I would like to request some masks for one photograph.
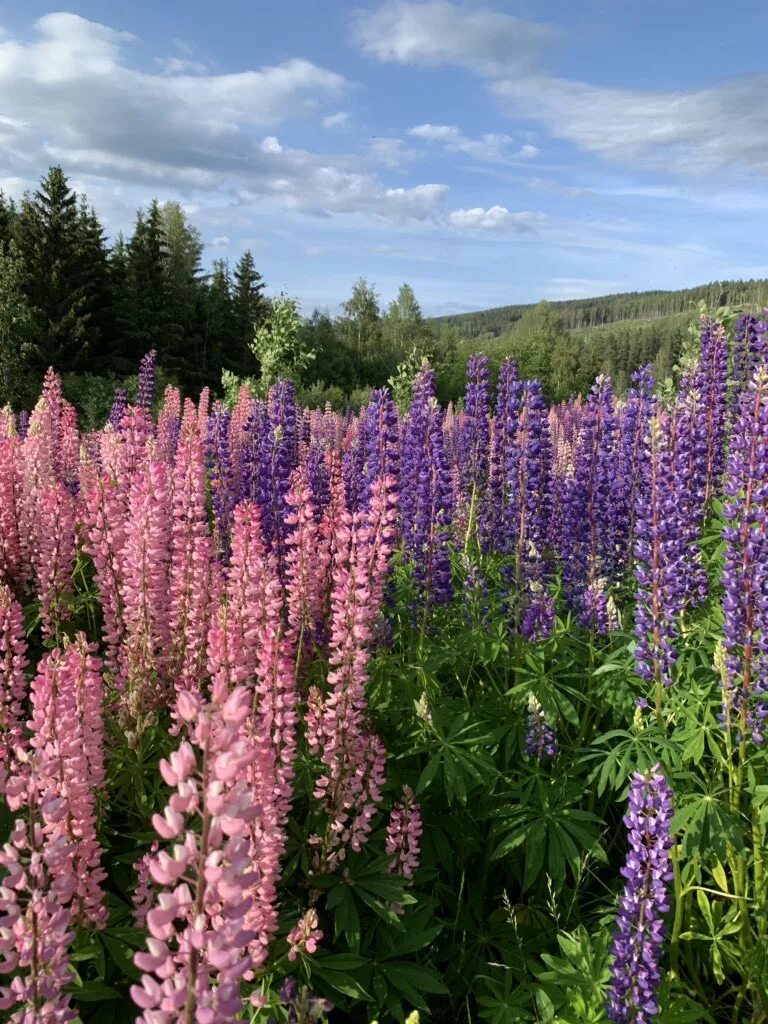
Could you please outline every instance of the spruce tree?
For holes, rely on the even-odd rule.
[[[85,365],[96,337],[97,327],[93,320],[94,307],[93,292],[83,264],[83,235],[77,195],[70,187],[60,167],[52,167],[36,192],[25,196],[18,216],[13,219],[13,234],[26,270],[24,288],[28,303],[39,311],[40,336],[37,351],[38,369],[53,365],[61,371],[81,369]]]
[[[33,400],[40,378],[30,372],[30,363],[34,354],[34,340],[37,328],[35,312],[30,306],[24,291],[26,269],[22,258],[14,242],[10,242],[6,245],[0,245],[0,406],[29,404]]]

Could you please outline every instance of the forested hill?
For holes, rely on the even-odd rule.
[[[714,282],[692,288],[678,290],[617,293],[593,298],[554,301],[549,304],[560,318],[566,330],[576,330],[629,320],[649,320],[681,313],[693,312],[702,300],[710,310],[723,306],[753,306],[761,308],[768,303],[768,279],[758,280]],[[497,307],[480,311],[433,318],[435,325],[451,325],[462,338],[475,339],[495,337],[510,331],[533,305],[522,304]]]

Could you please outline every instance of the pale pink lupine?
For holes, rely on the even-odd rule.
[[[20,579],[23,563],[21,538],[19,532],[19,512],[18,505],[21,492],[21,464],[23,444],[20,438],[12,436],[0,439],[0,581],[15,583]]]
[[[132,895],[133,918],[137,927],[144,928],[146,924],[146,915],[151,908],[155,899],[155,887],[149,872],[151,862],[154,855],[158,852],[160,845],[158,840],[154,840],[148,852],[144,854],[132,865],[136,875],[136,883]]]
[[[420,839],[422,832],[422,822],[419,804],[415,800],[413,791],[408,786],[404,786],[402,800],[397,802],[393,808],[387,828],[386,851],[391,858],[389,866],[390,870],[408,880],[412,879],[419,864],[420,852]]]
[[[101,664],[82,633],[65,650],[55,649],[41,661],[31,687],[31,703],[29,771],[41,797],[40,805],[47,835],[51,841],[61,838],[69,850],[60,870],[72,875],[72,915],[75,922],[88,921],[98,927],[105,926],[107,917],[102,886],[106,874],[101,865],[101,847],[96,834],[96,791],[104,782],[102,695]],[[46,809],[53,800],[61,811],[51,818]],[[8,801],[10,806],[17,779],[8,781]]]
[[[306,465],[302,464],[294,471],[285,500],[291,511],[283,518],[287,529],[285,565],[288,622],[293,632],[297,649],[297,668],[303,663],[318,639],[322,623],[324,601],[330,562],[330,545],[327,531],[321,531],[316,515]]]
[[[171,846],[152,855],[148,871],[158,890],[154,904],[146,916],[148,950],[137,953],[134,962],[143,973],[140,984],[131,987],[132,998],[141,1011],[136,1024],[225,1024],[236,1021],[243,1007],[241,984],[251,965],[247,947],[253,936],[244,923],[251,902],[246,893],[255,880],[248,835],[248,824],[259,811],[244,773],[256,755],[242,728],[250,710],[250,694],[242,687],[229,692],[215,685],[209,704],[190,692],[179,694],[178,709],[188,736],[170,758],[159,763],[163,779],[174,791],[162,815],[155,815],[152,822],[161,839]]]
[[[169,385],[165,388],[163,403],[157,418],[157,452],[160,458],[169,464],[173,464],[179,433],[181,413],[181,395],[178,388]]]
[[[177,692],[190,689],[200,690],[200,681],[205,667],[208,621],[211,608],[211,597],[213,542],[208,525],[206,501],[206,483],[203,440],[197,428],[194,406],[188,400],[174,463],[172,482],[172,522],[170,564],[170,587],[167,600],[170,604],[170,642],[167,672]]]
[[[22,609],[6,584],[0,582],[0,797],[4,794],[8,776],[13,772],[17,749],[22,747],[24,734],[23,727],[23,703],[28,692],[24,672],[28,663],[26,655],[27,647],[25,638]]]
[[[395,534],[396,498],[388,481],[378,480],[372,487],[370,509],[363,513],[342,513],[337,522],[338,556],[333,570],[332,617],[327,694],[311,688],[306,718],[307,738],[312,754],[319,754],[325,770],[316,783],[315,796],[321,799],[330,820],[327,836],[318,845],[322,865],[333,869],[346,855],[347,846],[357,852],[368,838],[384,781],[385,753],[380,740],[368,727],[365,689],[373,622],[381,609],[375,600],[381,593]]]
[[[147,723],[147,716],[157,709],[166,697],[167,685],[165,670],[168,658],[170,634],[168,593],[170,553],[170,492],[167,467],[163,462],[148,462],[143,472],[134,473],[130,486],[122,563],[123,578],[121,588],[126,628],[126,636],[121,648],[121,672],[126,682],[126,698],[123,709],[129,723],[141,734]]]
[[[43,636],[60,638],[62,623],[65,617],[67,601],[72,589],[72,577],[76,555],[75,520],[75,507],[72,495],[61,482],[53,482],[37,493],[33,556]]]
[[[240,479],[243,471],[242,460],[243,449],[245,444],[247,429],[254,406],[254,401],[247,385],[243,385],[239,388],[237,401],[232,411],[229,427],[229,446],[233,472],[236,479]]]
[[[106,665],[118,690],[124,682],[120,672],[120,649],[125,633],[125,622],[121,586],[127,507],[124,495],[113,480],[91,466],[84,469],[81,490],[81,512],[83,521],[84,549],[93,562],[103,619],[102,635]]]
[[[314,908],[309,908],[299,920],[296,925],[288,934],[286,940],[289,945],[288,960],[294,962],[300,954],[314,954],[323,938],[323,933],[319,928],[318,914]]]

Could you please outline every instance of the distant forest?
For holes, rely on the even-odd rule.
[[[61,167],[52,167],[36,189],[17,204],[0,194],[0,404],[27,409],[36,399],[45,370],[51,365],[64,375],[65,392],[92,425],[100,425],[116,385],[132,388],[141,356],[156,348],[162,376],[194,397],[205,384],[223,395],[222,372],[258,381],[260,366],[253,335],[264,330],[276,305],[250,251],[233,264],[218,258],[205,267],[202,238],[178,202],[153,202],[137,212],[130,236],[109,240],[96,211],[72,189]],[[540,379],[550,399],[561,399],[586,390],[598,373],[609,374],[620,391],[635,368],[653,362],[658,378],[672,375],[701,302],[713,310],[725,305],[758,310],[768,301],[768,281],[722,282],[684,290],[620,294],[591,299],[509,306],[456,316],[425,319],[413,289],[404,283],[395,299],[383,307],[374,286],[361,277],[336,316],[317,309],[296,319],[297,344],[305,355],[298,384],[302,401],[311,406],[360,407],[370,392],[428,358],[436,369],[440,400],[458,402],[463,394],[465,361],[474,350],[486,351],[492,368],[513,355],[523,376]]]

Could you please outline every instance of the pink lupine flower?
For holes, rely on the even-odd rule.
[[[153,904],[155,897],[155,888],[150,875],[150,865],[152,858],[159,850],[159,840],[154,840],[149,851],[142,856],[133,865],[137,880],[132,896],[133,918],[137,927],[141,928],[145,927],[147,914]]]
[[[136,473],[131,481],[122,562],[124,576],[121,587],[126,627],[126,637],[121,649],[121,671],[127,683],[126,701],[123,710],[128,721],[134,724],[138,734],[142,733],[147,723],[147,716],[162,703],[166,690],[165,668],[167,663],[170,636],[168,590],[170,551],[170,498],[167,466],[159,462],[149,462],[143,472]]]
[[[288,960],[295,961],[300,954],[314,954],[323,938],[323,933],[320,929],[316,909],[310,908],[305,912],[296,925],[287,935],[287,941],[289,945]]]
[[[121,585],[123,574],[122,562],[124,553],[127,506],[123,495],[114,481],[92,467],[87,467],[83,474],[81,511],[83,519],[84,549],[93,561],[103,618],[102,637],[105,653],[105,662],[119,690],[124,682],[120,673],[120,649],[125,633],[125,623]]]
[[[419,864],[420,850],[420,839],[422,832],[422,820],[419,806],[410,787],[403,786],[403,799],[393,807],[387,828],[386,851],[391,858],[389,870],[407,879],[412,879]]]
[[[153,821],[158,834],[169,843],[150,858],[149,873],[158,890],[154,904],[147,914],[147,950],[136,954],[135,963],[143,973],[141,984],[131,987],[132,998],[141,1011],[136,1024],[169,1024],[173,1022],[219,1024],[236,1021],[242,1008],[241,983],[251,964],[247,949],[253,935],[244,924],[251,903],[247,893],[255,878],[249,850],[248,825],[259,810],[244,775],[257,753],[244,736],[243,725],[250,711],[250,695],[242,686],[230,692],[214,685],[211,702],[205,703],[194,693],[179,694],[178,710],[185,722],[187,736],[172,757],[159,763],[163,778],[174,790],[163,815],[156,815]]]
[[[21,748],[23,743],[23,703],[26,697],[27,687],[24,671],[28,663],[26,655],[27,647],[25,638],[22,609],[6,584],[0,582],[0,797],[4,794],[7,779],[14,769],[17,748]]]
[[[346,846],[357,852],[368,838],[384,780],[385,753],[380,740],[368,728],[365,689],[373,623],[380,610],[375,598],[380,597],[394,538],[396,497],[381,479],[373,484],[369,511],[352,515],[345,511],[337,521],[338,556],[334,567],[328,693],[323,695],[311,689],[306,719],[307,737],[311,753],[320,755],[325,770],[316,783],[315,796],[322,801],[331,821],[320,851],[320,860],[326,868],[334,868],[346,856]]]
[[[67,845],[67,856],[60,867],[61,875],[70,875],[73,894],[72,914],[75,922],[89,921],[98,927],[105,927],[107,919],[102,883],[106,876],[100,862],[102,850],[96,834],[96,814],[95,791],[104,784],[102,696],[101,663],[94,655],[95,646],[88,644],[83,634],[63,651],[56,649],[41,661],[31,687],[32,717],[30,721],[30,774],[38,792],[46,833],[51,842],[59,838]],[[8,782],[8,805],[14,811],[21,805],[15,793],[16,778]]]
[[[23,444],[18,437],[0,438],[0,581],[16,583],[20,578],[23,563],[21,538],[19,532],[19,512],[18,505],[21,494],[21,463]]]
[[[61,482],[53,482],[37,494],[37,511],[35,528],[34,555],[35,572],[43,636],[60,638],[68,598],[71,591],[72,577],[76,555],[74,499]]]
[[[292,511],[285,516],[285,525],[289,531],[286,543],[285,570],[288,605],[288,621],[296,639],[298,667],[318,640],[322,624],[324,595],[330,559],[329,540],[327,532],[321,530],[317,521],[306,466],[301,464],[294,472],[289,490],[286,495],[286,503]]]
[[[238,392],[238,399],[232,411],[229,426],[229,448],[233,471],[235,479],[241,479],[243,469],[242,456],[247,434],[247,427],[253,410],[254,402],[247,385],[242,385]]]
[[[165,388],[163,404],[158,415],[157,428],[157,452],[161,459],[169,464],[173,463],[178,439],[181,413],[181,395],[179,389],[169,385]]]
[[[198,431],[192,403],[188,402],[174,463],[172,485],[172,523],[170,565],[170,646],[167,672],[177,691],[198,687],[205,665],[207,632],[211,595],[211,570],[213,543],[208,526],[206,502],[206,485],[203,441]]]
[[[51,1024],[68,1024],[76,1019],[77,1013],[64,989],[72,979],[68,949],[75,935],[69,910],[57,891],[55,869],[62,852],[55,849],[38,821],[30,825],[20,818],[15,824],[9,840],[0,851],[0,867],[4,873],[0,891],[0,977],[12,974],[11,983],[0,985],[0,1011],[10,1012],[10,1024],[34,1024],[45,1021]],[[61,838],[55,841],[60,847],[66,845]]]

